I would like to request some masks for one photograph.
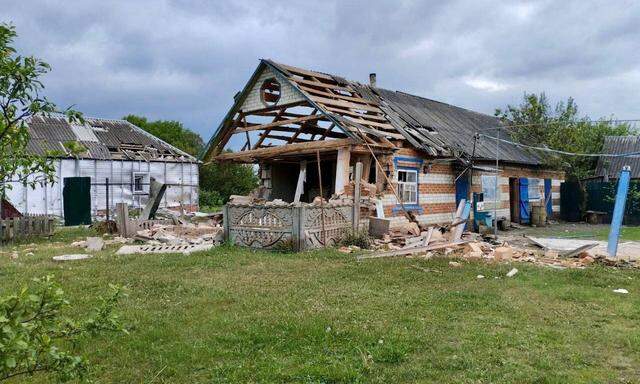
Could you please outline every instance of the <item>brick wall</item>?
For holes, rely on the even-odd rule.
[[[439,224],[451,222],[456,211],[455,198],[455,178],[458,176],[454,167],[453,163],[442,163],[432,164],[433,159],[428,159],[413,149],[403,148],[394,156],[396,160],[394,164],[391,158],[387,163],[391,168],[390,180],[397,191],[397,174],[393,166],[417,167],[419,188],[418,209],[409,209],[415,212],[419,221],[428,224]],[[510,218],[509,183],[509,177],[546,178],[552,179],[552,202],[554,214],[559,213],[559,187],[564,178],[563,172],[539,170],[516,166],[501,166],[501,174],[498,181],[500,188],[498,215]],[[382,195],[383,206],[386,217],[391,218],[394,225],[403,223],[407,221],[391,189],[388,186]],[[473,176],[472,192],[482,192],[481,175],[492,173],[475,170]],[[493,202],[485,202],[485,209],[493,211]],[[407,161],[406,158],[414,158],[414,161]],[[542,181],[541,187],[545,186]],[[423,161],[421,165],[419,160]]]

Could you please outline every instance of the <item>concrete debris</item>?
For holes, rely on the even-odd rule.
[[[357,246],[353,245],[349,245],[351,246],[342,246],[339,248],[338,249],[339,252],[348,254],[356,252],[361,250],[361,248]]]
[[[629,292],[628,290],[621,288],[613,290],[614,293],[628,294]]]
[[[55,261],[70,261],[88,259],[94,257],[88,254],[67,254],[65,255],[54,256],[52,259]]]
[[[103,238],[99,237],[87,237],[86,242],[86,247],[87,251],[95,252],[100,251],[104,248],[105,244]]]
[[[194,252],[205,251],[211,249],[214,245],[211,243],[207,244],[194,244],[172,245],[155,245],[151,244],[145,245],[124,245],[115,253],[118,255],[143,254],[157,254],[180,253],[187,255]]]
[[[170,245],[204,244],[209,243],[218,245],[222,243],[223,239],[223,228],[219,226],[210,225],[202,223],[194,224],[190,223],[186,223],[181,225],[153,225],[151,228],[137,231],[135,238],[140,240],[147,241],[155,240],[159,243]]]
[[[449,264],[452,267],[461,267],[461,263],[454,261],[450,261]]]
[[[479,275],[481,274],[477,275],[477,279],[483,279],[486,277],[483,275]]]
[[[507,277],[511,277],[515,276],[518,272],[518,269],[516,268],[512,268],[506,275]]]

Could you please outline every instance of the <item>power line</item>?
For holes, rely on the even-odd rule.
[[[553,124],[567,124],[560,121],[555,121],[551,120],[553,121],[549,121],[538,123],[514,124],[505,124],[497,126],[478,129],[477,128],[477,132],[482,132],[493,131],[502,129],[507,128],[512,128],[529,127],[541,125],[546,126]],[[572,123],[586,123],[590,124],[601,123],[632,123],[636,123],[640,122],[640,119],[601,119],[597,120],[585,119],[569,122]]]
[[[494,140],[514,145],[520,147],[535,150],[573,156],[592,157],[640,157],[640,151],[624,153],[623,154],[593,153],[576,153],[558,150],[553,149],[544,147],[538,147],[519,143],[480,133],[478,135]]]

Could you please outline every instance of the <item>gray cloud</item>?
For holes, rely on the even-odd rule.
[[[24,53],[33,54],[49,62],[54,70],[45,78],[48,96],[63,106],[73,104],[88,115],[117,118],[132,112],[150,117],[179,120],[208,139],[230,106],[234,93],[242,87],[262,57],[340,75],[365,82],[369,72],[377,72],[380,86],[401,90],[488,113],[509,103],[518,103],[523,92],[546,92],[554,101],[574,96],[584,113],[597,117],[614,115],[620,118],[638,118],[640,79],[640,6],[637,2],[565,1],[502,2],[497,0],[469,1],[332,1],[318,2],[296,1],[150,1],[112,2],[89,1],[22,1],[3,5],[3,20],[14,22],[19,34],[18,45]]]

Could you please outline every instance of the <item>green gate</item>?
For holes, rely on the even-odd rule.
[[[70,177],[64,179],[63,197],[64,205],[64,216],[65,226],[69,226],[87,224],[91,224],[91,199],[90,195],[91,185],[91,177]]]

